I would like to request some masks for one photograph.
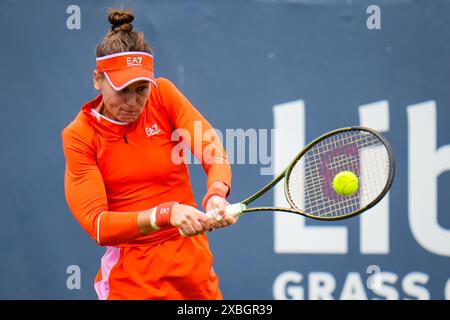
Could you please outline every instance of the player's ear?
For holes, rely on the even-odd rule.
[[[101,74],[96,70],[94,70],[93,73],[93,82],[94,88],[99,91],[100,91],[101,87],[101,82],[103,79],[103,75]]]

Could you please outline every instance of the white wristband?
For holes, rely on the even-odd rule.
[[[155,207],[152,211],[150,215],[150,223],[152,227],[154,230],[158,230],[160,229],[156,224],[156,213],[157,207]]]

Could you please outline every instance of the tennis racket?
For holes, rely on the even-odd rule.
[[[249,212],[268,211],[278,211],[294,213],[310,218],[321,220],[337,220],[349,218],[362,213],[377,204],[388,192],[393,182],[395,173],[395,160],[392,148],[388,141],[379,133],[369,128],[361,127],[349,127],[335,130],[324,134],[307,145],[277,177],[251,196],[240,202],[227,206],[225,210],[226,214],[236,217]],[[290,208],[277,207],[249,207],[248,205],[260,197],[280,182],[284,178],[284,193]],[[358,188],[356,192],[348,196],[342,196],[333,189],[333,178],[342,171],[351,171],[358,179]],[[212,217],[213,213],[208,211],[207,216]]]

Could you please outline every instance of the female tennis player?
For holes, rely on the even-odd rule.
[[[221,142],[208,122],[168,79],[154,77],[152,52],[142,33],[133,31],[133,13],[126,10],[111,10],[107,16],[112,28],[96,49],[96,69],[93,73],[94,88],[101,92],[96,98],[84,105],[78,115],[62,132],[63,147],[66,160],[65,191],[69,207],[79,223],[98,244],[107,248],[94,284],[99,299],[222,299],[218,278],[213,269],[213,258],[205,232],[237,223],[237,219],[224,214],[231,185],[231,169]],[[201,203],[205,209],[216,213],[211,219],[197,209],[186,163],[173,160],[180,157],[179,150],[174,152],[181,138],[202,163],[207,176],[207,191]],[[203,134],[194,134],[195,125],[209,132],[208,139],[203,139]]]

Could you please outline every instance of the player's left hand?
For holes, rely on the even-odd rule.
[[[210,217],[210,222],[214,228],[222,228],[234,224],[238,221],[239,217],[233,217],[225,214],[225,208],[230,205],[228,201],[220,196],[214,195],[208,201],[206,205],[206,210],[213,213],[211,219]]]

